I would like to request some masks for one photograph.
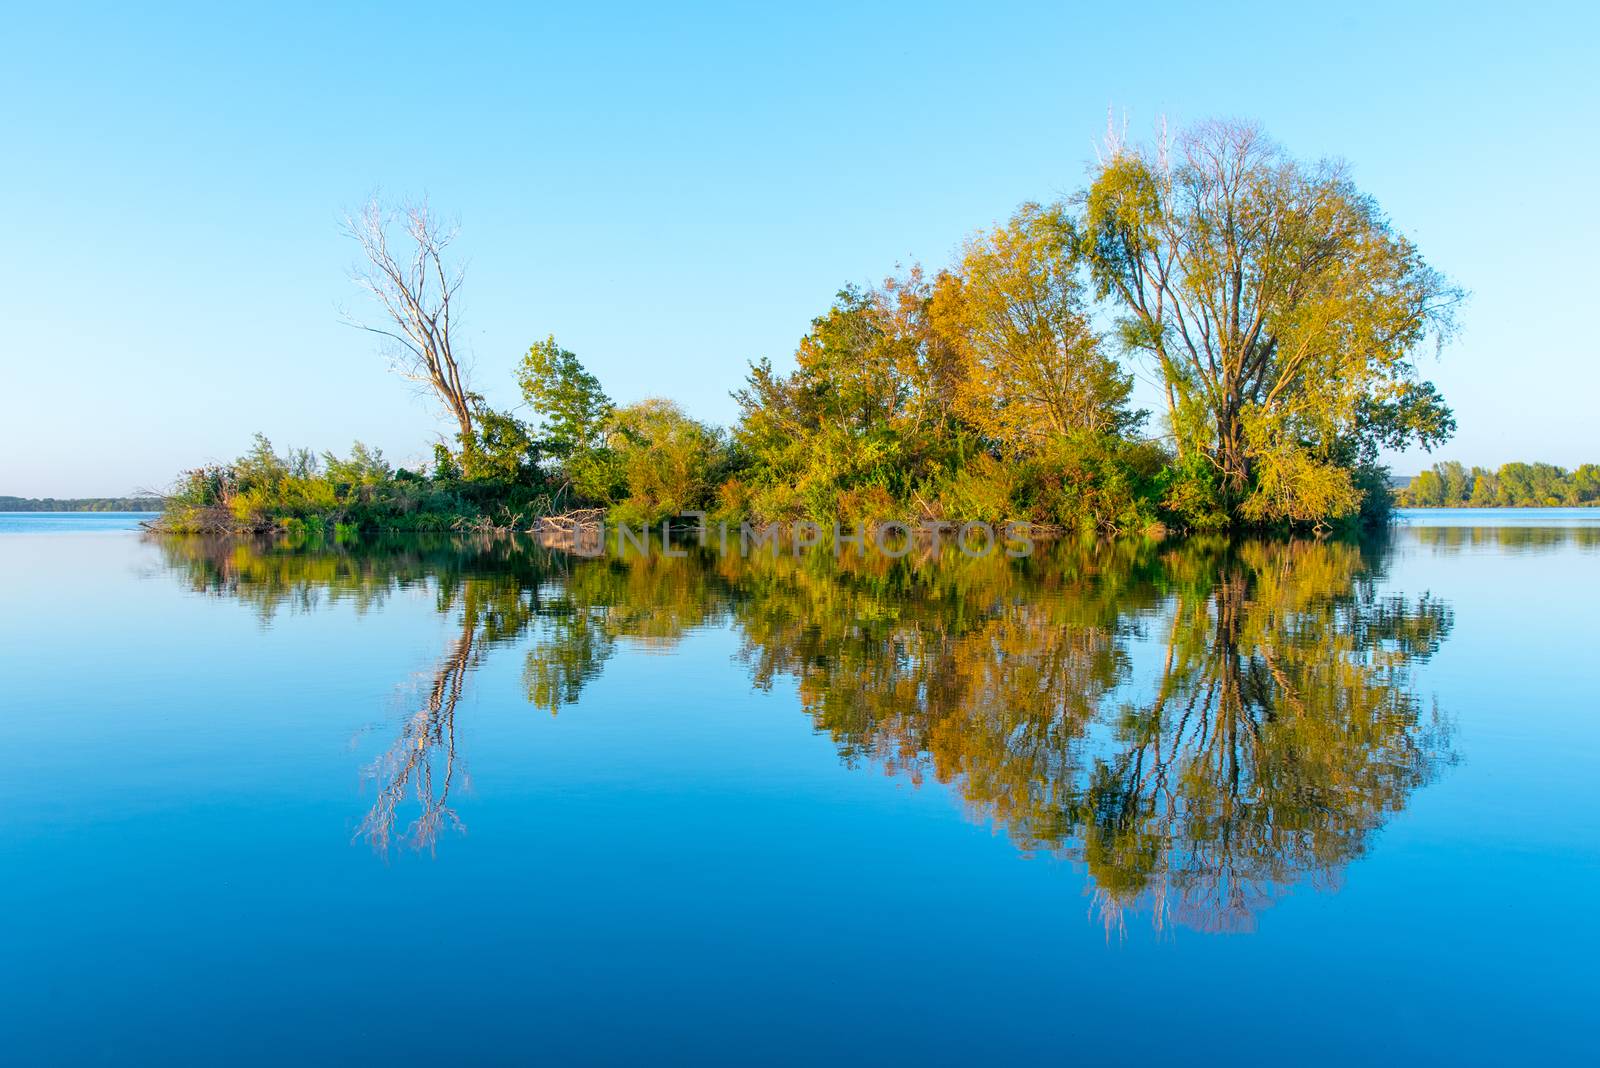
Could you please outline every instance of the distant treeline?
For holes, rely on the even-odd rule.
[[[12,496],[0,496],[0,512],[109,512],[132,511],[161,511],[164,502],[160,497],[150,497],[87,498],[69,499],[43,498],[27,498]]]
[[[1407,486],[1396,491],[1396,502],[1403,507],[1575,507],[1600,505],[1600,464],[1585,464],[1572,471],[1552,464],[1512,462],[1493,470],[1476,466],[1469,468],[1458,462],[1451,461],[1436,464],[1413,478]]]

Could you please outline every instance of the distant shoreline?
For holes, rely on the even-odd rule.
[[[1397,509],[1411,511],[1470,510],[1478,511],[1501,510],[1534,511],[1539,510],[1592,510],[1600,506],[1600,502],[1589,501],[1576,504],[1544,504],[1538,503],[1516,504],[1427,504],[1397,504]]]
[[[1391,489],[1397,508],[1590,508],[1600,505],[1600,465],[1588,463],[1571,470],[1551,463],[1509,462],[1496,469],[1465,465],[1455,460],[1437,463],[1404,482],[1393,478]]]
[[[0,512],[160,512],[165,504],[162,498],[145,496],[77,498],[62,499],[52,498],[27,498],[11,496],[0,496]]]

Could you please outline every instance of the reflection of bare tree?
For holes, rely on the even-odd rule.
[[[418,814],[399,841],[412,848],[433,850],[444,829],[464,830],[462,822],[448,803],[451,788],[461,769],[457,746],[456,710],[470,674],[490,647],[517,643],[551,607],[544,595],[549,575],[547,556],[526,557],[509,547],[495,559],[501,566],[437,574],[437,609],[444,614],[460,611],[460,629],[435,667],[418,708],[406,718],[394,743],[368,770],[367,779],[377,784],[377,798],[357,833],[383,852],[396,840],[395,829],[401,809],[411,800],[418,806]]]
[[[456,711],[475,652],[475,621],[467,617],[460,636],[456,638],[434,672],[422,706],[409,716],[392,746],[368,769],[367,778],[378,784],[377,798],[358,831],[375,849],[386,853],[391,843],[399,809],[412,794],[421,811],[405,831],[404,842],[412,848],[433,851],[443,828],[465,829],[455,811],[448,806],[449,793],[457,771]]]

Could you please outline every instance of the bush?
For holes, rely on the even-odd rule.
[[[841,491],[836,496],[833,507],[832,518],[845,526],[863,526],[895,519],[901,516],[905,510],[884,486],[875,484]]]
[[[686,416],[675,403],[653,398],[615,411],[606,423],[604,447],[574,451],[564,468],[576,495],[588,502],[611,506],[613,517],[620,522],[652,523],[689,511],[708,511],[714,504],[713,488],[718,473],[727,466],[727,445],[716,431]]]
[[[456,517],[478,515],[481,507],[500,508],[509,500],[519,502],[537,497],[537,488],[461,481],[448,451],[441,449],[444,472],[431,478],[408,472],[393,472],[379,451],[356,443],[346,459],[325,452],[320,461],[306,450],[292,450],[279,456],[266,438],[258,435],[250,452],[234,462],[186,471],[168,499],[157,528],[175,532],[210,533],[280,532],[293,541],[321,538],[331,525],[337,537],[348,539],[361,529],[449,529]]]
[[[1160,529],[1160,477],[1168,457],[1156,443],[1125,441],[1109,435],[1083,435],[1061,438],[1046,448],[1027,466],[1034,488],[1029,518],[1084,533],[1107,534],[1133,534]]]
[[[975,521],[993,523],[1007,522],[1019,517],[1017,503],[1023,484],[1016,466],[1005,463],[986,453],[982,453],[957,468],[935,496],[942,517],[957,521]]]
[[[1215,465],[1204,456],[1192,455],[1185,460],[1166,467],[1156,480],[1160,511],[1169,526],[1187,532],[1214,532],[1226,529],[1231,524],[1219,485]]]

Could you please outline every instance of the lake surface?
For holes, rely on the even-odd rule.
[[[0,518],[0,745],[0,1058],[6,1062],[557,1061],[1300,1064],[1593,1061],[1600,876],[1600,517],[1522,513],[1465,521],[1413,512],[1383,541],[1049,546],[1023,562],[916,553],[906,558],[573,557],[525,543],[396,538],[320,547],[146,539],[130,517]]]
[[[122,532],[139,529],[140,522],[156,518],[160,513],[147,512],[0,512],[0,534],[33,533],[77,533]]]

